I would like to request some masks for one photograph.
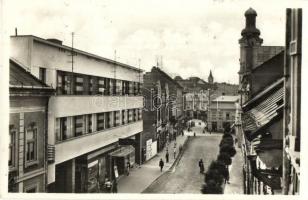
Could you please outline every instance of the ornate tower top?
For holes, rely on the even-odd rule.
[[[258,37],[260,34],[260,30],[256,28],[256,19],[257,13],[254,9],[250,8],[245,12],[246,24],[246,25],[244,29],[242,30],[241,35],[246,38],[253,37]]]
[[[210,73],[208,79],[208,83],[213,84],[214,79],[212,73],[210,69]]]

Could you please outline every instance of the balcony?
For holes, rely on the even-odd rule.
[[[134,122],[120,126],[115,127],[100,131],[89,134],[84,135],[60,142],[55,145],[55,164],[57,164],[76,157],[103,147],[118,141],[119,138],[124,138],[132,136],[143,131],[143,124],[141,119],[140,121]]]
[[[50,98],[49,105],[49,110],[54,118],[62,117],[79,115],[95,113],[115,111],[116,110],[120,110],[138,108],[143,108],[143,97],[141,96],[86,96],[70,95],[68,96],[54,96]]]

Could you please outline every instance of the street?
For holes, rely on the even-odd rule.
[[[187,148],[178,164],[175,166],[173,170],[170,170],[161,176],[148,187],[143,193],[201,193],[200,188],[204,181],[204,175],[199,172],[198,162],[202,157],[205,168],[205,172],[212,160],[216,159],[218,153],[219,147],[219,143],[221,139],[221,135],[215,134],[210,135],[205,133],[203,136],[190,137],[189,142],[188,140]],[[195,127],[191,130],[198,129],[198,127]],[[200,133],[197,135],[201,135]]]

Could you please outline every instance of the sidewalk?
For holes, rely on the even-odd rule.
[[[243,158],[242,153],[240,148],[235,147],[236,149],[236,154],[232,160],[232,164],[229,168],[230,172],[230,184],[226,184],[224,190],[224,194],[243,194]]]
[[[142,165],[141,164],[141,168],[137,167],[134,168],[130,170],[130,175],[121,177],[119,181],[118,182],[118,193],[140,193],[144,190],[154,181],[160,176],[164,173],[170,169],[175,160],[173,157],[173,151],[174,141],[172,141],[169,145],[169,163],[166,163],[165,156],[165,150],[163,150],[151,159]],[[177,157],[179,154],[179,146],[184,144],[188,137],[185,135],[183,136],[179,135],[176,140],[177,144]],[[160,172],[159,161],[162,158],[165,164],[163,170],[163,172]]]

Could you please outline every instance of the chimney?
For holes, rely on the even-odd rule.
[[[15,28],[15,36],[17,36],[18,35],[17,28],[16,26]]]

